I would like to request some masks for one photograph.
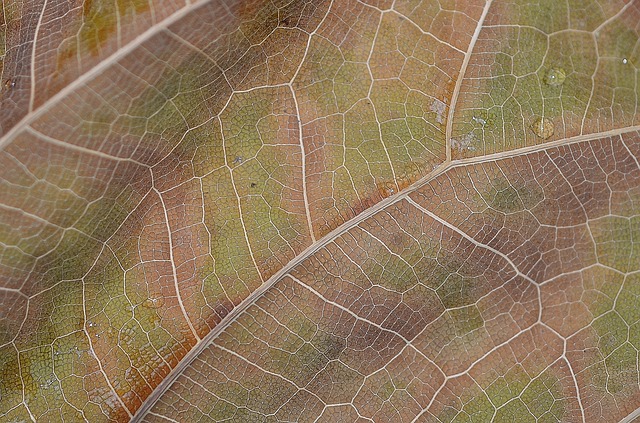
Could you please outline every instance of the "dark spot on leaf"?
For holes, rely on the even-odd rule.
[[[316,340],[312,341],[321,354],[329,361],[337,359],[340,355],[346,348],[346,342],[344,339],[334,335],[328,335],[316,339],[322,341],[316,345]]]
[[[473,280],[465,278],[458,274],[452,273],[445,281],[445,283],[436,291],[442,302],[446,308],[463,307],[477,301],[477,287]]]
[[[490,207],[497,211],[504,213],[511,213],[531,208],[540,201],[542,195],[534,190],[522,184],[511,183],[504,180],[493,180],[491,189],[483,197]]]
[[[292,20],[291,16],[286,16],[280,20],[280,26],[289,27],[293,26],[292,25]]]
[[[217,303],[214,308],[214,312],[220,319],[221,320],[229,314],[230,310],[233,306],[233,304],[226,305],[221,303]]]
[[[522,203],[519,198],[517,190],[510,186],[496,192],[491,202],[491,207],[497,210],[507,212],[511,212],[523,209],[522,208]]]

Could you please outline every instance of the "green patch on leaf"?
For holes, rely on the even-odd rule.
[[[345,61],[338,69],[333,79],[333,88],[338,110],[343,111],[347,111],[359,101],[367,96],[371,83],[366,64],[362,63],[357,63]],[[341,61],[338,58],[338,63]]]
[[[221,168],[203,178],[204,209],[205,224],[211,235],[210,254],[216,260],[214,264],[200,268],[199,272],[204,281],[204,292],[207,298],[218,299],[229,295],[229,300],[233,301],[240,296],[248,295],[250,289],[255,289],[260,279],[258,272],[252,262],[249,248],[246,242],[234,187],[228,169]]]
[[[624,284],[616,299],[616,310],[628,326],[632,326],[640,321],[640,274],[635,273],[626,277]]]
[[[330,362],[339,358],[346,348],[346,344],[345,340],[334,335],[319,330],[310,341],[306,342],[300,343],[297,348],[291,349],[291,346],[279,345],[279,348],[269,348],[269,362],[279,374],[300,386],[304,386],[324,371]]]
[[[23,382],[20,373],[20,366],[17,353],[14,346],[10,345],[5,345],[0,348],[0,400],[0,416],[6,413],[11,409],[17,406],[22,400]]]
[[[569,18],[570,13],[567,2],[548,0],[529,0],[517,2],[513,4],[514,11],[513,22],[525,26],[534,27],[547,34],[563,30],[568,28]]]
[[[393,254],[389,254],[389,250],[377,240],[371,237],[367,234],[363,234],[364,240],[362,243],[363,249],[366,248],[373,260],[368,260],[363,263],[362,270],[367,279],[372,283],[390,289],[396,292],[403,293],[413,288],[420,282],[415,274],[413,269],[404,257],[398,256]],[[369,282],[362,281],[365,285]]]
[[[516,397],[520,395],[530,381],[530,377],[522,366],[518,364],[508,369],[508,370],[505,374],[500,376],[493,381],[485,390],[492,403],[499,407]]]
[[[446,271],[441,274],[444,278],[443,283],[435,290],[446,308],[451,308],[462,307],[476,302],[479,298],[479,293],[482,289],[475,280],[462,276],[456,269],[451,272]]]
[[[627,340],[629,329],[628,325],[624,321],[617,312],[613,311],[604,315],[593,322],[592,325],[599,337],[598,346],[601,354],[606,357],[623,344]]]
[[[457,336],[461,337],[470,333],[476,329],[482,327],[484,323],[484,320],[477,306],[473,305],[467,307],[454,309],[449,311],[454,325]]]
[[[83,9],[82,13],[83,21],[79,36],[81,44],[87,48],[93,54],[97,54],[100,49],[118,29],[119,21],[126,20],[143,13],[149,10],[150,4],[148,0],[118,0],[114,1],[104,0],[86,0],[83,4]]]
[[[352,86],[343,85],[337,94],[334,84],[334,80],[340,71],[345,82],[348,78],[350,69],[357,65],[351,65],[341,71],[342,66],[345,62],[339,49],[327,40],[320,37],[312,37],[304,64],[293,83],[294,90],[298,93],[299,101],[307,106],[300,111],[309,120],[322,116],[328,116],[338,112],[346,112],[338,108],[338,95],[341,99],[340,103],[345,105],[360,97],[359,92],[365,93],[370,82],[366,83],[360,79],[359,85]]]
[[[610,393],[615,395],[617,394],[626,397],[632,392],[636,392],[638,384],[636,367],[637,365],[637,349],[628,343],[626,343],[614,351],[605,359],[606,373],[606,385],[603,387]]]
[[[345,140],[346,152],[345,159],[352,176],[355,187],[360,193],[372,190],[375,186],[388,182],[395,183],[388,178],[392,174],[391,163],[380,135],[380,127],[370,100],[361,100],[345,116]]]
[[[446,407],[438,417],[439,421],[450,423],[481,423],[491,421],[495,411],[494,407],[487,396],[482,392],[478,392],[473,397],[467,398],[463,398],[464,404],[460,410],[458,407]]]
[[[637,270],[640,265],[640,217],[635,217],[629,218],[614,216],[608,216],[591,221],[589,225],[596,244],[596,252],[598,257],[598,261],[603,264],[623,272],[628,272]]]
[[[551,369],[548,369],[534,379],[522,394],[521,398],[527,409],[535,418],[535,422],[562,422],[565,412],[565,401],[566,395],[563,391],[562,386],[560,382]]]
[[[582,296],[582,300],[589,309],[590,313],[596,318],[612,310],[617,297],[624,280],[623,275],[610,269],[598,266],[583,271],[584,285],[585,291]],[[616,302],[620,305],[620,298]]]
[[[495,417],[490,421],[498,423],[511,423],[515,422],[528,423],[537,423],[537,420],[527,408],[526,404],[520,398],[516,398],[497,410]]]
[[[543,192],[524,185],[513,185],[505,179],[497,179],[492,182],[489,190],[482,195],[484,199],[490,207],[497,211],[508,214],[533,208],[537,204],[544,198]]]
[[[61,381],[55,373],[51,345],[47,345],[30,349],[20,354],[21,377],[24,383],[24,398],[32,415],[37,416],[45,421],[55,419],[56,414],[66,420],[83,420],[82,415],[78,410],[72,407],[66,399],[61,387]]]

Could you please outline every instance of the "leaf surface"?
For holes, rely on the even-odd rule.
[[[632,421],[640,407],[638,356],[640,348],[640,126],[639,122],[640,5],[638,1],[579,1],[277,0],[177,2],[15,0],[4,4],[1,30],[0,193],[0,418],[7,421],[524,421]]]

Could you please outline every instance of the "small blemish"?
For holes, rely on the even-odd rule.
[[[627,58],[623,58],[622,61],[622,63],[626,65],[627,63],[628,65],[628,60]]]
[[[280,22],[280,25],[286,27],[290,27],[291,25],[291,17],[287,16],[288,17],[284,17]]]
[[[14,88],[16,84],[16,81],[12,78],[8,78],[10,79],[5,80],[3,85],[6,90],[10,90]]]
[[[479,124],[483,126],[485,126],[487,122],[482,118],[474,116],[473,115],[472,119],[474,122]]]
[[[233,161],[234,164],[240,164],[244,161],[243,157],[239,156],[236,156]]]
[[[40,384],[40,387],[44,389],[47,389],[56,382],[53,375],[49,375],[52,376],[44,381],[46,382]]]
[[[444,123],[444,115],[446,111],[446,104],[442,101],[438,99],[434,99],[430,107],[430,111],[436,113],[436,121],[439,125]]]
[[[543,81],[548,85],[553,86],[559,86],[563,84],[566,78],[566,72],[561,68],[551,68],[547,73]]]
[[[142,303],[143,307],[149,308],[152,309],[157,309],[163,306],[164,304],[164,300],[161,296],[160,298],[148,298]]]
[[[531,128],[535,135],[545,140],[551,137],[554,133],[554,126],[553,122],[549,119],[545,118],[538,118],[532,123]]]
[[[476,139],[473,133],[467,133],[459,139],[451,138],[451,147],[460,151],[474,151],[475,147],[471,145],[476,141]]]

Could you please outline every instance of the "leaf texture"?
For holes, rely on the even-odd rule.
[[[11,1],[3,3],[0,38],[0,421],[143,421],[548,422],[632,421],[640,410],[640,111],[640,1],[410,0],[91,1]]]

